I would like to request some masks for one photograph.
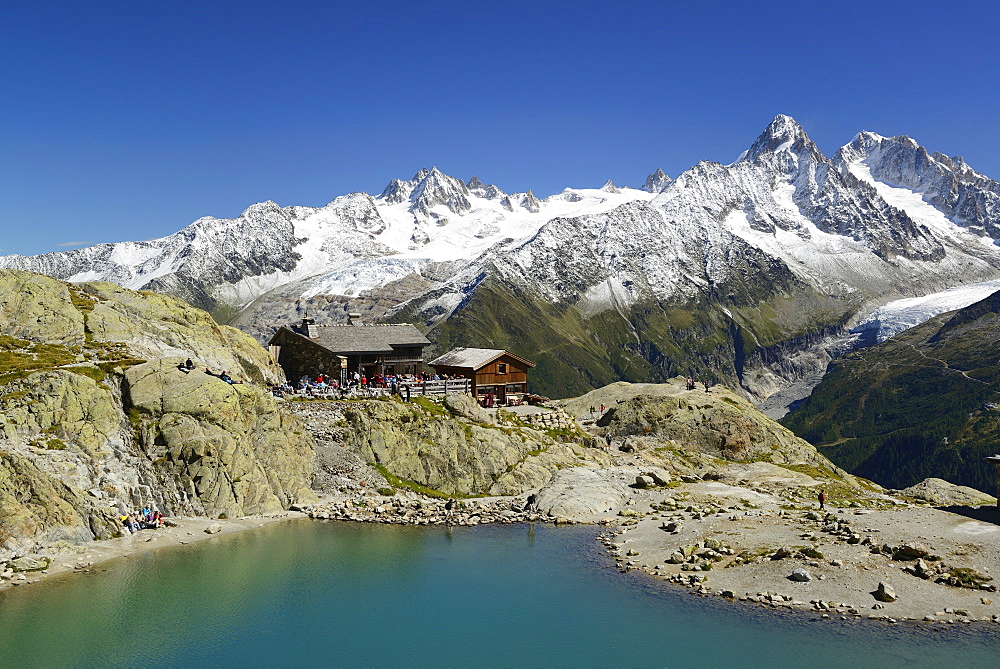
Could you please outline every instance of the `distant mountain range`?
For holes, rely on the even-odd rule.
[[[654,381],[680,373],[730,381],[761,397],[828,362],[822,343],[885,302],[1000,277],[1000,185],[954,157],[929,152],[908,138],[861,133],[832,157],[825,157],[793,118],[778,115],[737,162],[727,165],[702,161],[673,180],[657,169],[641,188],[618,187],[610,181],[598,189],[569,189],[541,200],[532,193],[507,193],[474,177],[466,182],[426,168],[409,180],[392,180],[377,197],[362,193],[340,196],[324,207],[281,207],[272,202],[253,205],[236,219],[202,218],[175,234],[154,241],[108,244],[32,257],[0,256],[0,266],[36,271],[69,280],[98,279],[177,295],[264,340],[280,324],[308,315],[319,323],[343,321],[349,311],[360,311],[370,318],[418,322],[441,348],[457,345],[509,348],[538,362],[536,389],[561,397],[617,380]]]

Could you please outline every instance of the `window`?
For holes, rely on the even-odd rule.
[[[498,363],[497,368],[497,374],[507,374],[507,364],[505,363]]]

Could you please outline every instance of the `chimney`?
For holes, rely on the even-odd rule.
[[[301,333],[308,337],[310,336],[309,326],[314,324],[314,320],[306,316],[302,318],[301,327]]]
[[[353,312],[348,314],[348,325],[361,325],[361,314],[359,313]]]

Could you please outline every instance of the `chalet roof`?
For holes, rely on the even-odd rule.
[[[535,364],[508,351],[499,349],[488,349],[459,347],[439,357],[427,364],[434,366],[442,366],[466,368],[477,370],[504,355],[508,355],[534,368]]]
[[[311,324],[307,326],[309,338],[325,348],[335,353],[391,353],[395,347],[425,346],[430,344],[429,340],[421,334],[417,328],[410,324],[329,325],[317,325]]]

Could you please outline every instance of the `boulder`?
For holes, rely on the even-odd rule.
[[[909,559],[913,559],[926,557],[930,552],[927,547],[922,544],[914,542],[915,543],[905,543],[898,548],[897,553],[903,557]]]
[[[874,594],[874,598],[882,602],[893,602],[897,600],[896,594],[893,588],[888,584],[880,581]]]
[[[802,568],[796,568],[788,577],[788,579],[793,581],[800,582],[808,582],[812,580],[812,576],[810,575],[808,571]]]
[[[791,549],[787,547],[779,547],[771,556],[771,560],[778,560],[787,558],[793,556],[795,552]]]
[[[216,534],[222,532],[222,525],[218,523],[213,523],[204,529],[204,532],[208,534]]]
[[[655,469],[643,473],[644,475],[652,479],[656,486],[665,486],[670,484],[671,480],[670,474],[664,470],[660,469]]]
[[[39,571],[47,568],[49,564],[49,560],[45,558],[36,558],[25,556],[14,559],[11,563],[14,570],[23,572],[28,571]]]
[[[641,475],[636,477],[634,485],[637,488],[643,489],[652,488],[656,485],[652,477]]]
[[[562,443],[538,431],[523,429],[517,430],[447,418],[429,413],[415,404],[388,402],[369,402],[349,406],[343,411],[347,429],[343,433],[344,445],[366,461],[380,464],[397,477],[417,483],[450,495],[520,495],[547,485],[556,472],[572,470],[586,463],[603,468],[611,464],[611,457],[599,449],[589,448],[570,442]]]
[[[309,488],[312,474],[313,441],[298,419],[280,411],[274,398],[262,388],[248,384],[231,385],[201,371],[185,374],[177,371],[174,359],[162,359],[130,367],[125,374],[125,400],[138,410],[142,423],[140,433],[149,450],[159,450],[158,467],[201,505],[205,515],[235,517],[253,514],[278,512],[295,502],[310,501],[316,498]]]
[[[478,404],[478,402],[471,395],[463,393],[450,393],[445,396],[444,403],[444,407],[453,415],[475,422],[485,424],[489,424],[493,422],[490,414]]]
[[[928,478],[916,484],[899,492],[904,495],[914,498],[923,500],[937,506],[944,506],[961,505],[970,506],[993,505],[997,504],[997,498],[970,487],[955,485],[938,478]]]
[[[548,514],[575,517],[606,513],[609,509],[622,505],[629,495],[628,487],[614,478],[609,470],[601,470],[585,467],[575,467],[558,471],[551,481],[537,493],[536,506],[539,512]]]

